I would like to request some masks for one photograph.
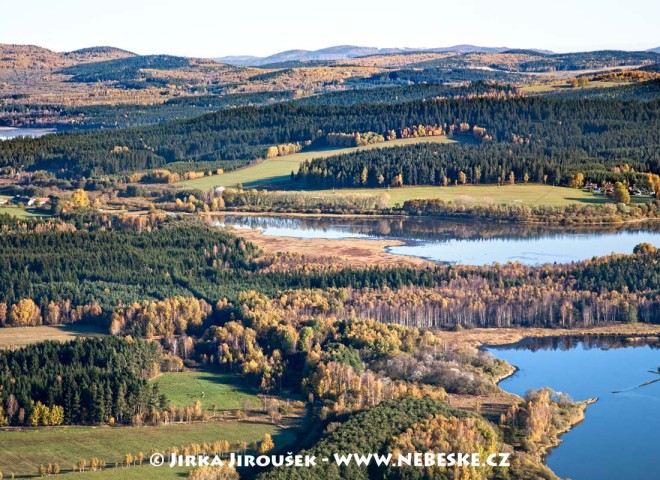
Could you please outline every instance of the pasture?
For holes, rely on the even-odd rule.
[[[0,214],[8,214],[20,218],[48,217],[49,216],[41,213],[37,213],[31,210],[27,210],[23,208],[19,208],[18,206],[8,206],[4,205],[0,207]]]
[[[266,433],[272,434],[277,449],[295,440],[295,432],[291,429],[280,428],[272,424],[234,421],[214,422],[135,427],[127,426],[92,426],[48,427],[18,431],[0,431],[0,470],[7,479],[12,472],[18,475],[37,475],[38,466],[57,463],[63,471],[71,471],[73,465],[82,459],[98,458],[111,465],[122,461],[125,454],[130,452],[134,457],[141,451],[147,459],[150,449],[165,450],[171,447],[226,440],[233,444],[242,441],[249,443],[261,440]],[[144,467],[131,467],[119,471],[143,468],[147,471],[152,469]],[[118,478],[127,478],[119,474]]]
[[[454,139],[444,136],[409,138],[356,147],[335,149],[327,149],[301,152],[289,155],[267,159],[259,163],[237,170],[219,175],[206,176],[201,178],[179,182],[175,185],[185,188],[194,188],[202,190],[208,190],[216,186],[233,187],[240,183],[246,188],[265,184],[272,185],[290,180],[291,171],[297,173],[299,165],[304,161],[350,153],[363,150],[401,146],[419,143],[457,143]]]
[[[93,472],[88,469],[84,474],[84,480],[170,480],[185,479],[192,468],[186,467],[178,467],[170,468],[168,464],[158,467],[154,467],[149,464],[148,459],[145,459],[142,466],[133,466],[126,468],[121,467],[117,468],[107,468],[106,470]],[[80,479],[80,472],[71,472],[69,473],[61,474],[56,477],[69,480]]]
[[[108,332],[96,326],[83,324],[71,324],[73,325],[53,326],[48,325],[44,326],[12,327],[0,328],[0,349],[19,348],[30,344],[48,340],[67,341],[79,337],[93,336],[106,334]]]
[[[242,409],[248,404],[254,409],[263,409],[263,404],[260,398],[255,395],[256,391],[246,385],[240,376],[206,371],[188,371],[179,373],[164,373],[155,380],[161,392],[166,395],[173,406],[189,406],[199,399],[203,409],[207,411],[218,410],[233,410]]]
[[[419,199],[441,199],[445,201],[463,201],[481,203],[512,203],[524,205],[537,205],[562,206],[575,203],[592,204],[603,204],[609,202],[605,196],[598,196],[580,189],[537,184],[518,184],[514,185],[463,185],[443,187],[437,186],[415,186],[395,188],[343,189],[334,191],[335,195],[350,194],[361,194],[377,196],[384,194],[389,195],[389,206],[402,205],[406,200]],[[333,194],[333,190],[321,190],[316,193]]]

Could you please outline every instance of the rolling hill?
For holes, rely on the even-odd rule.
[[[56,52],[42,47],[30,45],[0,44],[0,69],[20,69],[24,68],[44,70],[49,70],[67,67],[80,64],[134,57],[136,54],[117,48],[104,46],[86,48],[69,52]]]
[[[296,61],[300,62],[338,60],[377,55],[396,54],[418,52],[445,53],[443,52],[466,53],[480,52],[485,53],[497,53],[509,50],[503,47],[499,48],[485,47],[470,45],[459,45],[447,47],[424,49],[426,48],[385,48],[363,47],[348,45],[340,45],[312,51],[308,50],[291,50],[277,53],[266,57],[246,56],[229,56],[216,58],[216,60],[229,64],[244,66],[261,66]]]
[[[109,46],[98,46],[67,52],[57,52],[37,46],[0,44],[0,123],[10,126],[24,125],[27,120],[25,109],[45,111],[41,118],[50,118],[57,123],[81,124],[88,114],[99,116],[95,111],[78,112],[61,119],[62,108],[76,107],[162,104],[173,98],[263,94],[269,92],[277,96],[298,97],[357,89],[428,84],[457,86],[487,80],[518,85],[560,80],[609,69],[639,67],[657,69],[660,54],[652,52],[602,51],[555,54],[551,52],[532,49],[526,50],[465,45],[419,50],[408,48],[378,48],[343,45],[316,50],[291,50],[267,57],[224,57],[225,63],[211,59],[161,55],[141,55]],[[213,101],[204,105],[205,112],[213,110]],[[163,112],[157,116],[174,117],[180,114]],[[115,115],[103,113],[103,123]],[[188,117],[195,112],[180,112],[181,117]],[[259,66],[240,66],[236,64],[251,64]]]

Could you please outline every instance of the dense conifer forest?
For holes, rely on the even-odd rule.
[[[421,144],[374,151],[365,151],[303,162],[295,178],[308,188],[353,188],[416,185],[492,184],[529,183],[543,183],[559,185],[569,185],[578,173],[582,173],[585,180],[601,185],[607,182],[623,181],[633,184],[644,181],[647,172],[657,172],[660,168],[660,157],[647,147],[625,149],[594,139],[594,145],[587,147],[585,138],[585,148],[555,149],[539,143],[522,144],[492,143],[476,147],[469,145],[448,145],[441,148],[431,144]]]
[[[110,417],[119,423],[130,423],[132,416],[166,407],[166,400],[148,380],[159,372],[161,351],[156,344],[136,339],[131,341],[112,337],[78,340],[62,344],[58,342],[42,342],[17,351],[0,351],[0,382],[3,387],[2,394],[7,406],[2,419],[6,423],[31,426],[109,422]]]
[[[222,111],[190,120],[171,122],[153,126],[109,131],[63,134],[33,139],[19,139],[0,143],[0,166],[24,167],[30,169],[51,169],[63,176],[81,175],[88,176],[159,167],[170,162],[186,160],[241,160],[245,162],[265,155],[268,146],[300,142],[323,145],[328,132],[376,132],[386,138],[403,136],[404,130],[423,125],[441,129],[449,134],[465,133],[512,148],[519,144],[527,145],[535,156],[557,157],[567,163],[576,157],[587,157],[620,159],[621,163],[646,163],[652,168],[657,168],[657,154],[651,146],[657,143],[657,102],[631,102],[592,100],[551,100],[540,98],[516,98],[508,100],[471,99],[420,101],[393,105],[307,106],[287,103],[263,107],[245,107]]]
[[[217,285],[216,295],[220,298],[220,290],[226,295],[235,287],[229,284],[230,278],[238,281],[242,273],[248,273],[252,268],[251,253],[255,249],[242,240],[216,229],[193,223],[167,222],[149,231],[140,232],[141,226],[117,226],[109,231],[106,226],[112,223],[112,219],[94,221],[89,230],[73,231],[56,223],[45,227],[45,231],[2,234],[3,244],[0,263],[3,274],[0,278],[2,301],[14,302],[23,297],[31,297],[45,307],[49,301],[70,300],[76,305],[98,302],[105,306],[152,297],[158,298],[186,294]]]

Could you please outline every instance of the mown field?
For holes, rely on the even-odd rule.
[[[30,344],[48,340],[66,341],[74,338],[107,334],[108,332],[94,325],[76,324],[75,325],[57,326],[14,327],[10,328],[0,328],[0,349],[13,348],[19,348]]]
[[[164,426],[122,427],[98,426],[94,427],[50,427],[24,431],[0,431],[0,470],[7,479],[12,472],[18,475],[36,475],[40,464],[58,463],[63,471],[69,471],[81,459],[89,460],[94,457],[104,460],[108,466],[122,461],[126,453],[137,455],[140,451],[147,457],[151,448],[162,450],[172,447],[223,440],[233,443],[244,441],[249,444],[261,440],[266,433],[273,435],[276,448],[287,445],[295,440],[295,432],[291,429],[280,428],[271,424],[232,421],[185,424],[173,424]],[[145,472],[152,470],[142,466]],[[119,474],[118,478],[128,478]]]
[[[169,465],[164,465],[160,467],[154,467],[148,464],[146,457],[142,466],[133,466],[126,468],[121,467],[117,468],[110,468],[103,471],[85,471],[83,480],[168,480],[185,479],[191,469],[187,467],[179,467],[169,468]],[[76,479],[81,479],[80,472],[70,473],[60,474],[55,478],[62,478],[71,480]]]
[[[315,191],[316,193],[335,194],[363,194],[377,196],[383,194],[389,195],[389,205],[403,204],[406,200],[438,198],[447,201],[462,201],[484,203],[510,203],[526,205],[538,205],[561,206],[575,203],[594,204],[607,203],[608,199],[604,196],[598,196],[580,189],[575,189],[536,184],[519,184],[517,185],[464,185],[444,187],[434,186],[416,186],[396,188],[356,189],[326,190]]]
[[[291,171],[297,172],[299,166],[303,161],[355,152],[359,150],[394,147],[419,143],[456,143],[454,139],[444,136],[430,137],[400,139],[358,147],[309,151],[268,159],[258,164],[224,174],[203,177],[198,179],[183,181],[176,184],[181,187],[208,190],[216,186],[233,187],[240,183],[245,187],[250,187],[263,184],[271,184],[290,180]]]
[[[160,391],[167,396],[173,406],[188,406],[199,400],[204,410],[211,411],[215,408],[219,410],[230,410],[243,409],[248,403],[252,409],[260,409],[264,406],[260,398],[256,396],[255,391],[245,385],[238,376],[234,375],[211,372],[197,371],[178,373],[166,373],[158,377],[155,381],[159,386]]]
[[[46,215],[23,209],[16,206],[0,206],[0,214],[8,214],[20,218],[44,217],[48,215]]]

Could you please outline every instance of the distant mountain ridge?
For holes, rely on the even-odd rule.
[[[136,57],[135,53],[109,46],[98,46],[85,48],[69,52],[57,52],[38,46],[32,45],[0,44],[0,68],[17,68],[46,69],[61,68],[79,64],[105,61]]]
[[[320,49],[315,51],[298,49],[285,51],[265,57],[249,56],[230,56],[215,58],[214,59],[224,63],[240,66],[259,66],[269,64],[295,61],[334,60],[338,60],[362,56],[393,53],[401,53],[409,51],[415,51],[418,49],[392,48],[386,48],[382,49],[370,47],[362,47],[347,45],[341,45]]]
[[[136,56],[136,53],[119,48],[110,46],[93,46],[89,47],[83,48],[69,52],[65,52],[65,55],[70,55],[74,54],[79,55],[104,55],[116,57],[121,57]]]
[[[305,50],[299,49],[280,52],[266,57],[262,57],[245,55],[217,57],[214,60],[233,65],[242,66],[260,66],[295,61],[329,61],[376,55],[396,54],[417,52],[440,53],[448,52],[463,53],[500,53],[511,50],[507,47],[485,47],[466,44],[447,47],[431,48],[386,48],[364,47],[349,45],[342,45],[329,47],[317,50]],[[554,53],[547,50],[529,49],[527,50],[545,54]]]

